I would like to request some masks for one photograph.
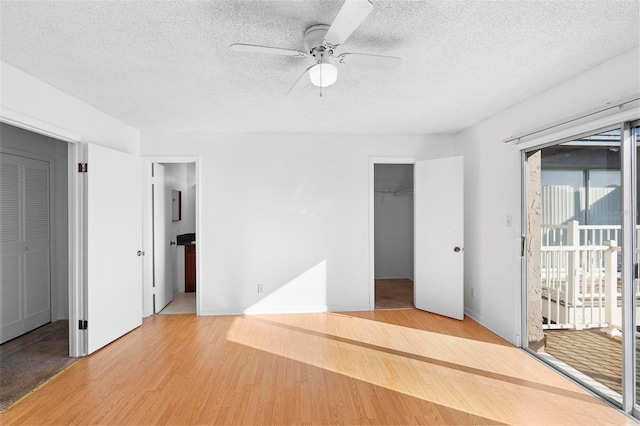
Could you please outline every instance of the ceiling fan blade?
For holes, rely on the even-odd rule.
[[[313,68],[316,64],[309,66],[301,75],[291,87],[288,91],[287,94],[288,95],[292,90],[298,86],[298,84],[302,79],[309,71],[312,67]]]
[[[237,52],[258,53],[270,54],[286,56],[297,57],[305,57],[308,55],[306,53],[299,51],[288,49],[247,44],[241,44],[238,43],[230,45],[230,49]]]
[[[399,66],[401,62],[401,58],[397,57],[386,56],[365,54],[349,53],[343,53],[337,57],[338,63],[343,64],[372,69],[385,70],[390,70]]]
[[[349,36],[357,29],[373,9],[372,3],[368,0],[345,0],[344,4],[325,35],[325,46],[329,48],[334,48],[344,43]]]

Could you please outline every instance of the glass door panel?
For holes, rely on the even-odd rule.
[[[526,262],[526,347],[605,397],[617,403],[622,404],[622,285],[621,260],[622,216],[621,129],[612,129],[527,153],[525,158],[526,236],[525,252]]]
[[[633,373],[635,387],[634,392],[634,414],[637,418],[640,411],[640,384],[638,381],[640,377],[639,364],[640,366],[640,353],[639,346],[640,328],[639,311],[640,305],[639,301],[640,293],[640,283],[637,272],[633,280],[633,290],[634,294],[633,301],[633,311],[635,315],[633,319],[634,329],[634,336],[632,348],[634,353],[633,358],[635,361],[635,366],[629,369]],[[636,265],[640,264],[640,228],[638,225],[639,220],[637,215],[640,210],[640,122],[636,122],[632,124],[631,133],[631,142],[634,146],[635,162],[636,199],[635,200],[636,205],[635,236],[635,249],[634,258]]]

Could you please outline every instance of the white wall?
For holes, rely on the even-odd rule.
[[[453,138],[446,136],[422,136],[259,134],[188,134],[142,133],[141,154],[151,156],[199,156],[199,183],[196,189],[199,203],[198,230],[198,287],[201,314],[252,312],[300,312],[324,310],[369,310],[369,157],[414,157],[418,160],[453,155]],[[264,285],[264,293],[258,294],[257,287]]]
[[[93,143],[131,154],[139,154],[139,131],[84,102],[63,92],[56,88],[0,60],[0,85],[1,89],[0,104],[1,108],[0,115],[5,122],[12,122],[7,119],[21,121],[46,128],[52,125],[65,133],[72,133],[76,135],[84,142]]]
[[[521,232],[520,207],[521,194],[520,153],[517,147],[502,142],[507,138],[535,128],[603,106],[608,102],[638,96],[640,91],[638,75],[640,64],[639,54],[637,49],[601,65],[546,92],[489,119],[457,135],[457,154],[465,156],[465,307],[466,313],[514,344],[519,344],[520,334],[521,282],[520,236]],[[513,216],[512,227],[506,227],[506,215]],[[476,288],[476,296],[472,297],[472,290]]]
[[[20,155],[50,161],[51,194],[51,317],[52,321],[69,318],[68,301],[68,228],[67,181],[67,143],[53,139],[2,123],[0,123],[0,150],[7,153]]]
[[[375,192],[375,199],[375,278],[413,278],[414,240],[413,227],[414,213],[413,194],[394,195],[393,193],[385,193]]]
[[[186,173],[187,177],[186,182],[186,188],[183,194],[183,233],[196,233],[196,184],[195,163],[186,163]]]

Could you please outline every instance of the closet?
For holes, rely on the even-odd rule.
[[[0,276],[1,280],[0,293],[0,343],[3,343],[51,321],[50,253],[49,188],[50,175],[49,162],[0,152]]]

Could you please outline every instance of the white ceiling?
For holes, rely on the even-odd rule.
[[[370,71],[341,65],[337,83],[325,90],[322,99],[314,86],[288,96],[286,92],[312,60],[234,52],[227,47],[234,42],[302,49],[303,32],[309,25],[332,22],[343,0],[264,1],[1,1],[1,59],[141,130],[241,132],[439,133],[459,131],[639,45],[639,1],[626,1],[405,1],[371,0],[375,10],[336,53],[351,52],[399,56],[404,60],[396,71]]]

